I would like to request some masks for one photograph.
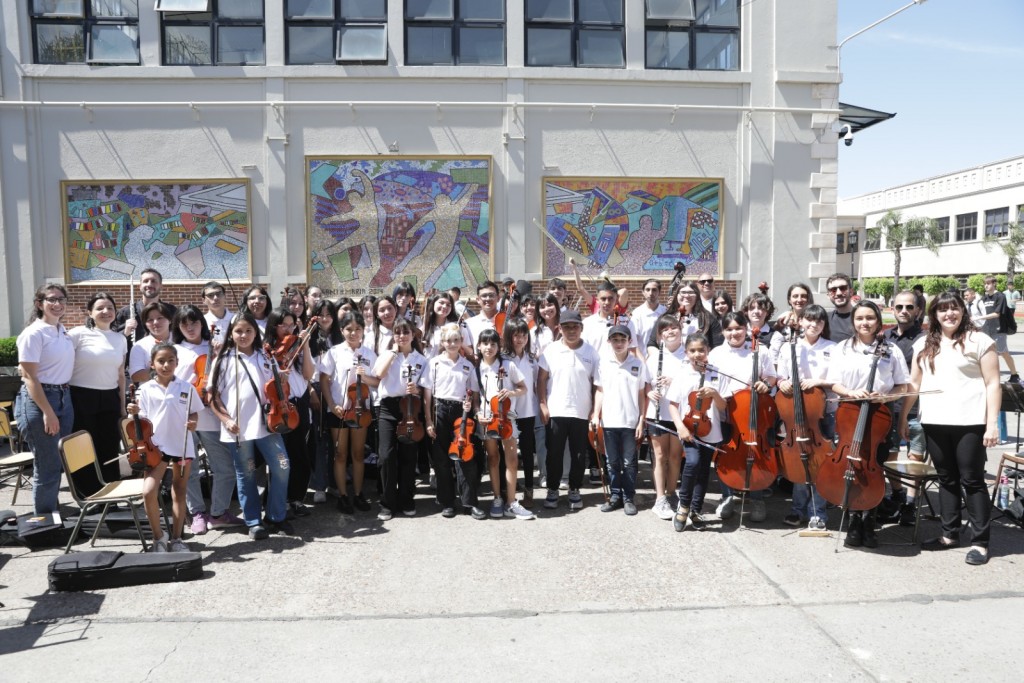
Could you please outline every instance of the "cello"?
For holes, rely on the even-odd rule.
[[[402,443],[409,444],[416,443],[422,440],[425,434],[423,422],[420,418],[421,412],[421,398],[417,395],[408,393],[399,400],[399,406],[404,419],[397,424],[397,438]],[[407,384],[412,383],[413,370],[412,366],[407,364],[402,372]]]
[[[832,454],[821,463],[814,480],[817,490],[828,502],[854,512],[872,510],[880,503],[885,493],[885,478],[875,456],[880,445],[886,441],[893,420],[887,405],[864,399],[856,402],[841,402],[836,412],[836,432],[841,436]],[[878,338],[869,352],[873,357],[865,387],[868,392],[872,391],[879,361],[889,355],[888,346],[883,338]]]
[[[831,442],[823,438],[817,426],[825,415],[826,407],[826,395],[821,387],[802,390],[797,354],[797,342],[802,333],[797,323],[787,327],[791,362],[792,395],[777,393],[775,399],[780,417],[785,426],[785,437],[779,445],[781,472],[784,477],[793,483],[812,487],[813,478],[823,458],[827,457]]]
[[[342,418],[345,427],[355,429],[368,427],[372,421],[372,412],[367,409],[365,404],[370,394],[368,386],[362,382],[362,375],[358,373],[358,367],[363,363],[362,355],[357,355],[354,361],[353,369],[356,370],[356,380],[348,385],[346,403],[349,407],[344,412]]]
[[[469,410],[464,407],[463,413],[460,418],[457,418],[454,424],[455,434],[448,451],[450,459],[468,462],[472,460],[474,456],[474,451],[470,436],[475,428],[475,421],[469,417]],[[467,390],[467,400],[470,400],[472,395],[471,391]]]
[[[770,396],[759,394],[753,387],[760,379],[758,339],[759,327],[752,330],[752,377],[748,387],[738,391],[729,398],[727,410],[732,426],[732,435],[724,445],[724,452],[719,455],[716,461],[716,470],[720,480],[730,488],[746,492],[767,489],[778,476],[777,456],[771,440],[777,415],[776,405]]]
[[[296,406],[289,401],[290,387],[287,379],[282,375],[276,358],[269,344],[264,344],[264,351],[269,360],[273,376],[264,386],[267,403],[263,406],[268,430],[275,433],[284,434],[296,429],[299,425],[300,419]]]
[[[492,437],[497,436],[503,440],[511,438],[513,434],[513,427],[508,415],[511,408],[511,400],[507,397],[501,399],[496,395],[489,401],[490,417],[486,427],[487,435]],[[499,363],[499,369],[497,375],[497,385],[498,395],[503,389],[503,381],[506,375],[505,369]]]
[[[152,422],[148,419],[140,417],[137,409],[132,418],[125,426],[125,432],[131,443],[127,458],[132,470],[138,472],[155,467],[162,461],[163,455],[159,448],[152,441],[154,430]],[[130,389],[130,402],[135,403],[136,384],[131,384]]]

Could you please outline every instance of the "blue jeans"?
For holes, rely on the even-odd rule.
[[[256,440],[236,442],[224,442],[233,458],[241,507],[246,525],[252,527],[261,524],[260,506],[260,496],[257,486],[255,455],[255,448],[259,450],[267,464],[269,473],[266,517],[273,523],[284,521],[286,516],[287,493],[290,465],[281,435],[274,433]]]
[[[699,514],[702,509],[710,477],[710,468],[713,452],[710,448],[695,443],[683,442],[685,460],[677,493],[680,507],[688,508],[692,511]],[[723,489],[728,488],[723,485]]]
[[[233,457],[227,443],[220,441],[220,431],[198,431],[194,434],[205,450],[213,478],[210,512],[215,517],[219,517],[229,510],[232,496],[236,483],[234,475]],[[193,465],[187,488],[186,497],[189,513],[207,512],[207,506],[202,494],[201,481],[201,469],[197,460]]]
[[[637,460],[637,450],[635,438],[635,429],[629,428],[604,428],[604,439],[610,484],[611,496],[620,498],[624,500],[632,501],[635,495],[638,465]]]
[[[1006,414],[1003,411],[998,413],[997,423],[999,431],[999,438],[1001,442],[1008,442],[1009,438],[1007,426]]]
[[[33,466],[33,501],[35,515],[49,513],[57,510],[62,468],[58,445],[59,440],[72,432],[74,417],[69,389],[44,388],[43,392],[59,421],[60,429],[58,435],[48,435],[45,430],[43,412],[30,396],[23,384],[16,401],[14,414],[20,431],[28,443],[35,459]]]

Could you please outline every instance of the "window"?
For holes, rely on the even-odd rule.
[[[139,64],[138,11],[138,0],[31,0],[30,9],[32,22],[34,61],[40,64]]]
[[[506,64],[505,43],[505,0],[405,0],[405,61],[407,65],[502,65]]]
[[[386,64],[388,60],[387,25],[387,0],[286,0],[285,7],[286,41],[286,64],[333,64],[337,63]]]
[[[873,251],[880,250],[881,246],[881,229],[873,237],[872,231],[868,231],[865,242],[864,251]]]
[[[985,236],[995,238],[1004,237],[1008,234],[1009,212],[1009,207],[985,211]]]
[[[837,233],[836,238],[836,248],[837,254],[844,254],[845,234],[847,233]]]
[[[964,241],[977,239],[977,223],[978,217],[976,212],[969,214],[956,215],[956,241]]]
[[[526,65],[531,66],[562,66],[625,68],[625,37],[623,0],[525,0],[526,46]]]
[[[265,63],[264,3],[259,0],[157,0],[156,10],[162,13],[163,65],[248,65]]]
[[[853,230],[848,233],[847,248],[847,253],[854,253],[858,251],[859,234],[859,230]]]
[[[740,35],[739,12],[740,0],[646,0],[646,67],[652,69],[698,70],[739,70],[739,43]]]
[[[1024,205],[1018,205],[1016,209],[1016,222],[1019,224],[1024,223]]]
[[[934,219],[935,224],[941,236],[941,243],[949,243],[949,235],[950,221],[948,216]]]

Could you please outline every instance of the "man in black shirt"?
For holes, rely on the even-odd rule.
[[[1006,335],[1006,330],[1002,322],[1003,318],[1010,310],[1003,294],[996,289],[996,278],[992,276],[987,276],[984,281],[985,294],[980,301],[985,314],[978,319],[983,322],[982,331],[994,340],[997,353],[1006,364],[1010,373],[1009,382],[1019,383],[1020,379],[1012,356],[1008,350]]]
[[[134,310],[130,305],[120,308],[111,327],[113,331],[124,333],[128,339],[129,350],[133,342],[137,342],[148,335],[148,329],[138,320],[142,310],[146,305],[159,301],[162,290],[162,276],[160,272],[152,268],[148,268],[142,271],[139,283],[139,291],[141,295],[141,300],[136,300]],[[172,314],[178,309],[174,306],[168,303]]]
[[[826,284],[828,296],[835,309],[829,312],[829,323],[831,335],[831,341],[839,343],[853,336],[852,315],[852,306],[850,286],[850,277],[844,273],[835,273],[829,277]]]

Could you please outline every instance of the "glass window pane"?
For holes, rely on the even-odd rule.
[[[646,15],[648,19],[676,20],[691,21],[695,20],[694,4],[694,0],[646,0]]]
[[[450,27],[415,26],[408,26],[407,30],[406,65],[429,65],[436,64],[445,65],[454,63],[451,39],[453,34]]]
[[[386,21],[387,17],[386,4],[385,0],[342,0],[341,7],[341,18],[348,20],[371,20]]]
[[[407,0],[406,9],[406,19],[434,20],[449,20],[454,19],[453,0]]]
[[[333,35],[335,30],[330,26],[288,26],[288,64],[333,64],[335,60]]]
[[[85,62],[84,47],[84,33],[82,25],[70,25],[36,24],[36,37],[39,63],[49,63],[53,64],[68,63],[81,63]]]
[[[211,32],[209,26],[165,26],[164,30],[165,40],[165,65],[206,65],[212,63],[211,44]]]
[[[662,31],[649,29],[646,35],[647,41],[646,64],[647,68],[672,69],[689,69],[689,34],[685,31]]]
[[[579,34],[579,66],[624,67],[624,34],[622,30],[598,30],[580,29]]]
[[[210,0],[158,0],[155,9],[158,11],[195,11],[204,12],[209,10]]]
[[[138,0],[91,0],[92,16],[97,17],[138,17]]]
[[[33,6],[33,10],[36,15],[53,16],[64,16],[83,17],[83,0],[34,0]]]
[[[526,17],[527,21],[573,21],[573,5],[572,0],[527,0],[526,7]]]
[[[738,57],[739,46],[737,34],[699,33],[696,36],[696,45],[695,68],[710,70],[735,70],[739,68]]]
[[[499,27],[487,28],[461,27],[459,31],[459,64],[503,65],[505,61],[504,29]]]
[[[311,19],[334,19],[334,0],[287,0],[285,18],[290,19],[304,18]]]
[[[259,26],[219,26],[218,34],[217,60],[219,64],[263,64],[265,60],[264,55],[263,27]]]
[[[622,0],[587,0],[579,3],[579,18],[581,22],[592,23],[600,23],[605,24],[610,23],[619,24],[623,23],[623,9]]]
[[[344,61],[371,61],[386,62],[388,58],[387,49],[387,37],[386,26],[343,26],[339,31],[339,45],[337,59]]]
[[[89,61],[93,62],[139,64],[138,37],[138,27],[134,25],[120,25],[99,24],[91,26],[89,50]]]
[[[736,0],[696,0],[696,11],[697,23],[701,25],[733,27],[738,27],[738,13]]]
[[[263,3],[258,0],[219,0],[217,7],[219,18],[236,19],[262,19],[264,14]]]
[[[527,33],[527,65],[534,66],[572,66],[572,30],[568,28],[528,28]]]
[[[505,17],[505,4],[504,0],[462,0],[459,4],[459,17],[464,20],[482,20],[503,21]]]

